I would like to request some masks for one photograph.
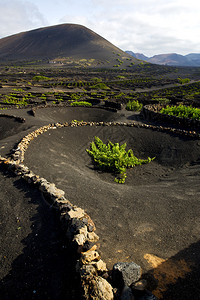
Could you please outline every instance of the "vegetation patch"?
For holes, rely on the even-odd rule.
[[[141,103],[140,104],[138,100],[132,100],[134,101],[129,101],[126,106],[126,110],[131,111],[140,111],[142,109],[143,105]]]
[[[35,81],[47,81],[52,79],[50,78],[45,76],[37,75],[33,77],[32,80]]]
[[[154,158],[149,157],[145,160],[139,159],[134,155],[132,150],[130,149],[126,152],[126,143],[122,144],[121,146],[117,143],[113,144],[110,140],[107,145],[103,143],[101,139],[96,136],[94,141],[90,143],[90,150],[86,149],[87,153],[92,157],[93,162],[100,170],[104,171],[111,172],[117,175],[114,182],[121,183],[125,183],[126,176],[126,168],[133,168],[134,166],[143,164],[151,162]]]
[[[181,104],[177,106],[169,106],[169,104],[166,108],[162,108],[160,112],[160,113],[169,115],[176,116],[182,118],[187,118],[195,120],[200,120],[200,109],[192,107],[193,106],[186,106]]]
[[[75,101],[73,102],[69,105],[74,106],[79,106],[90,107],[93,105],[91,103],[84,101]]]
[[[190,82],[190,79],[188,78],[178,78],[178,82],[181,84],[185,84]]]
[[[98,89],[105,90],[109,90],[110,88],[104,83],[98,82],[100,83],[98,83],[94,85],[90,86],[90,89]]]

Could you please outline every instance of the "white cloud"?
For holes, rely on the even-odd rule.
[[[75,23],[84,25],[96,32],[117,46],[124,50],[131,50],[135,52],[142,52],[149,56],[159,53],[163,53],[176,52],[181,54],[185,54],[191,52],[200,52],[200,27],[199,23],[200,1],[194,0],[114,0],[40,0],[7,0],[8,2],[0,0],[1,7],[0,16],[0,36],[6,35],[21,31],[48,25],[53,25],[61,23]]]
[[[8,36],[9,35],[23,31],[25,31],[39,27],[44,26],[45,22],[43,15],[39,12],[38,8],[32,3],[28,1],[13,0],[9,1],[4,1],[0,0],[0,37]]]

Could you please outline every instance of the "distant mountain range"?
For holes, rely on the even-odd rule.
[[[162,54],[156,55],[152,57],[148,57],[144,55],[139,53],[135,53],[131,51],[126,51],[126,53],[127,53],[138,59],[149,62],[155,64],[163,65],[176,66],[196,66],[200,67],[200,54],[198,53],[193,53],[183,56],[185,55],[182,55],[174,53],[166,54]]]

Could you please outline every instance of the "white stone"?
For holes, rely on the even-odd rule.
[[[92,232],[88,232],[87,237],[88,240],[93,243],[97,242],[99,239],[99,237],[96,233]]]
[[[80,208],[76,207],[78,208],[74,208],[74,209],[69,211],[68,214],[70,219],[75,218],[79,218],[79,219],[83,217],[85,214],[84,210]]]
[[[113,300],[114,298],[112,286],[104,279],[102,277],[98,276],[96,279],[96,299],[101,300]]]
[[[103,271],[107,272],[108,270],[106,266],[106,263],[102,261],[104,260],[100,259],[99,261],[94,263],[94,265],[97,270],[98,271],[100,271],[105,272]]]

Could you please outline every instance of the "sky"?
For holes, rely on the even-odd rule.
[[[129,50],[138,53],[142,53],[149,57],[157,54],[170,53],[176,53],[184,55],[191,53],[200,53],[200,0],[99,0],[0,0],[0,38],[21,32],[48,26],[66,23],[71,23],[83,25],[97,33],[124,51]]]

